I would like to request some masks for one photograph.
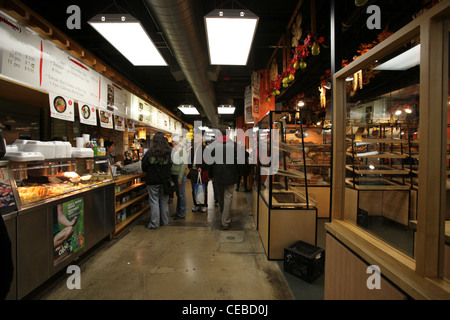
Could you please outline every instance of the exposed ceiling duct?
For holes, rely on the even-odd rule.
[[[203,17],[198,14],[203,12],[202,8],[196,9],[200,1],[192,0],[144,0],[150,10],[153,17],[160,28],[178,63],[200,104],[206,116],[213,126],[218,126],[219,121],[216,109],[217,105],[214,86],[211,80],[209,65],[208,52],[204,41],[201,37],[203,30],[199,23],[203,21]]]

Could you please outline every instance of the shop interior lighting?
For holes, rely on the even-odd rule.
[[[299,106],[297,107],[301,107],[305,106],[305,105],[304,101],[299,101],[297,105]]]
[[[389,71],[404,71],[416,66],[420,64],[420,57],[421,59],[420,49],[421,47],[420,44],[405,52],[378,66],[374,68],[374,70]]]
[[[88,23],[108,41],[124,56],[135,66],[167,66],[166,62],[144,29],[140,22],[129,14],[99,14],[92,18]]]
[[[146,140],[147,134],[146,129],[138,129],[138,139]]]
[[[179,110],[183,112],[183,114],[188,115],[200,115],[199,111],[192,105],[182,105],[178,107]]]
[[[234,114],[236,108],[234,106],[230,105],[222,105],[218,107],[218,114],[227,115]]]
[[[204,17],[210,60],[211,65],[246,65],[248,61],[249,56],[259,19],[258,17],[248,10],[228,9],[215,9]]]

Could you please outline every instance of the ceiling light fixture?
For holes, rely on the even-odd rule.
[[[218,107],[218,114],[227,115],[234,114],[236,108],[234,106],[230,105],[222,105]]]
[[[421,45],[420,44],[405,52],[378,66],[374,68],[374,70],[391,71],[405,71],[420,64],[421,53],[420,52]]]
[[[92,18],[88,23],[107,40],[123,55],[135,66],[167,66],[166,62],[148,35],[139,21],[129,14],[99,14]]]
[[[178,107],[179,110],[183,112],[183,114],[188,115],[200,115],[200,114],[196,108],[192,105],[182,105]]]
[[[217,9],[204,16],[210,60],[211,65],[246,65],[248,61],[249,56],[256,30],[259,18],[251,12],[247,10],[225,9]]]

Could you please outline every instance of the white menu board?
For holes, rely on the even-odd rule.
[[[0,12],[0,37],[1,41],[0,50],[0,74],[19,81],[34,87],[40,87],[40,81],[41,45],[43,41],[32,32]]]
[[[50,117],[68,121],[74,121],[74,100],[56,93],[49,93],[50,113]]]
[[[97,124],[97,115],[96,108],[92,106],[89,104],[78,101],[78,107],[80,123],[88,125],[96,126]]]
[[[115,113],[118,113],[124,116],[128,113],[132,103],[132,94],[117,84],[113,82],[107,78],[103,77],[100,86],[101,86],[100,103],[102,109],[105,109]]]
[[[51,92],[57,92],[61,94],[71,96],[78,100],[85,101],[91,104],[98,104],[99,100],[99,74],[49,42],[44,42],[43,45],[42,80],[42,87]]]
[[[19,23],[5,13],[0,11],[0,76],[4,77],[53,94],[50,98],[50,105],[52,116],[67,120],[74,121],[74,112],[68,108],[63,112],[58,112],[53,105],[53,99],[60,96],[72,104],[67,106],[73,108],[74,101],[79,101],[81,107],[89,106],[92,115],[87,119],[80,118],[80,122],[94,125],[97,116],[96,112],[92,112],[92,107],[100,110],[109,111],[110,116],[99,114],[100,122],[102,127],[113,128],[112,113],[141,122],[155,128],[167,131],[171,130],[171,124],[167,115],[146,102],[140,99],[83,63],[57,46],[52,42],[41,37],[35,32]],[[141,104],[143,109],[138,109]],[[83,111],[87,114],[86,107]]]

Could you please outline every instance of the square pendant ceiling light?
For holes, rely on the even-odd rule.
[[[236,108],[234,106],[230,105],[222,105],[218,107],[218,114],[227,115],[234,114]]]
[[[179,110],[183,112],[183,114],[188,115],[200,115],[200,114],[196,108],[194,106],[190,105],[182,105],[178,107]]]
[[[251,12],[247,10],[225,9],[216,9],[204,17],[211,65],[246,65],[249,57],[259,18]]]
[[[123,55],[135,66],[167,66],[166,62],[144,29],[140,22],[129,14],[99,14],[87,22],[107,40]]]
[[[374,68],[374,70],[389,71],[405,71],[420,64],[421,56],[421,45],[419,44],[412,48],[399,55],[384,63]]]

